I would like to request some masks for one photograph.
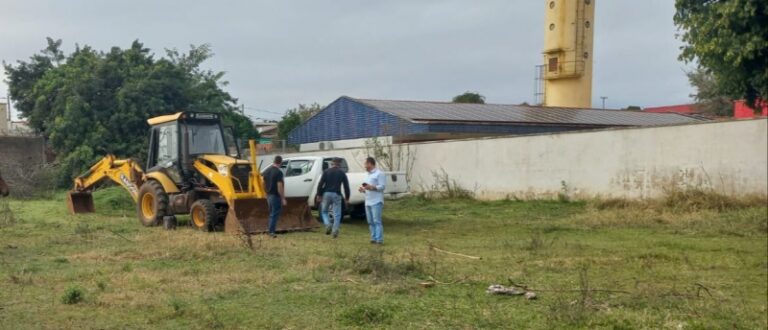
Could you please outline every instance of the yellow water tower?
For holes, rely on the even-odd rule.
[[[595,0],[546,0],[545,17],[544,66],[542,75],[544,82],[543,105],[556,107],[591,108],[592,86],[593,40],[594,12]]]

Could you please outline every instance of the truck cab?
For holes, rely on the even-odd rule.
[[[314,209],[319,207],[315,202],[317,187],[324,171],[329,168],[332,160],[337,157],[324,155],[322,156],[311,156],[285,157],[281,165],[284,176],[286,197],[306,197],[309,205]],[[342,160],[340,167],[347,175],[349,181],[351,193],[349,197],[350,210],[346,210],[356,217],[364,217],[364,207],[365,195],[357,191],[368,174],[364,172],[350,172],[347,160],[339,156]],[[384,194],[389,198],[397,197],[407,193],[409,189],[405,172],[385,172],[387,180]],[[267,167],[262,164],[261,172]]]

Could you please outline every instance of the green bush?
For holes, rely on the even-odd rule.
[[[71,286],[66,290],[61,298],[61,303],[70,305],[72,304],[76,304],[80,302],[84,299],[84,293],[82,289],[76,286]]]

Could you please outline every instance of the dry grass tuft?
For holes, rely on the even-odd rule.
[[[696,212],[705,210],[720,211],[727,211],[757,207],[764,207],[768,206],[768,196],[755,194],[737,197],[725,195],[711,190],[695,189],[669,189],[664,192],[664,197],[654,199],[638,200],[623,198],[617,198],[599,199],[591,201],[589,205],[598,210],[606,210],[617,209],[624,210],[628,209],[663,210],[669,210],[679,212]]]

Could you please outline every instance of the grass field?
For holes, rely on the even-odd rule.
[[[585,203],[408,199],[388,202],[385,207],[385,246],[370,246],[367,225],[359,221],[344,223],[340,238],[333,240],[319,232],[290,233],[274,239],[255,237],[253,249],[247,248],[239,238],[222,233],[207,234],[183,226],[175,231],[141,227],[135,218],[132,203],[120,189],[109,189],[96,193],[97,215],[68,216],[62,192],[46,200],[0,202],[0,328],[132,328],[273,328],[277,329],[336,328],[601,328],[612,329],[665,328],[682,329],[719,328],[759,329],[767,327],[768,271],[768,210],[765,206],[704,208],[691,205],[640,204],[611,201]],[[538,295],[537,301],[517,296],[490,296],[484,290],[492,283],[507,285],[510,281],[526,285]],[[478,256],[479,260],[449,254],[442,251]]]

